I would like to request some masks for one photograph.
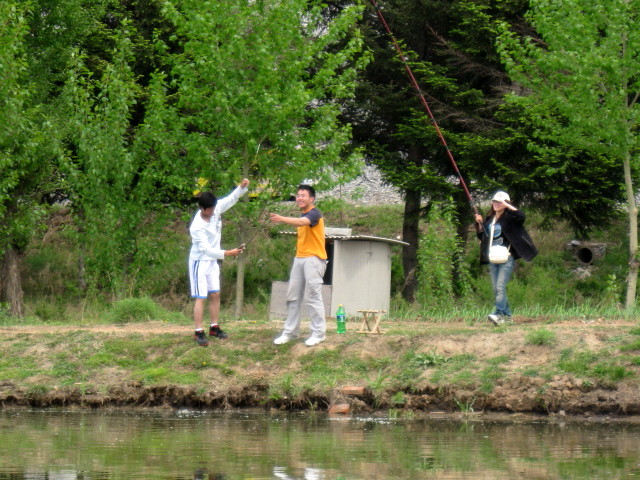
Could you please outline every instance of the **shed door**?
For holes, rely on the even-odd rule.
[[[359,240],[350,240],[346,241],[335,241],[334,245],[331,311],[328,315],[334,316],[338,304],[344,304],[348,316],[356,315],[358,310],[372,309],[388,311],[390,302],[391,264],[391,251],[389,245],[383,242]]]

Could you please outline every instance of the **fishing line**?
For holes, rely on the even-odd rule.
[[[420,88],[401,48],[390,29],[386,21],[376,0],[369,0],[376,11],[377,17],[385,29],[393,44],[403,65],[412,85],[417,92],[422,103],[436,131],[441,143],[444,147],[451,163],[469,202],[475,214],[479,214],[475,205],[452,153],[448,146],[446,141],[430,108]]]

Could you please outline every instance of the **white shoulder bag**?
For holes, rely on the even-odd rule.
[[[509,248],[502,245],[493,245],[494,233],[494,227],[496,222],[496,218],[494,215],[493,223],[492,221],[490,232],[489,259],[490,263],[497,264],[502,264],[507,262],[510,255]]]

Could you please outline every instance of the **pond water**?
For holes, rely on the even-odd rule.
[[[109,479],[323,480],[422,479],[601,479],[640,478],[640,425],[634,423],[606,422],[511,421],[433,419],[423,420],[403,420],[384,418],[329,418],[325,413],[271,414],[263,412],[123,411],[62,411],[0,410],[0,479],[94,480]]]

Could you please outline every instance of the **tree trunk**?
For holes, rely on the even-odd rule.
[[[238,267],[237,265],[236,288],[235,309],[234,314],[236,318],[240,318],[242,316],[244,301],[244,287],[245,271],[246,267],[245,252],[237,257]],[[245,234],[241,233],[241,238],[243,238]]]
[[[636,302],[637,280],[639,268],[639,262],[637,257],[638,247],[638,220],[637,222],[638,209],[634,194],[632,176],[630,164],[630,156],[628,152],[623,161],[625,184],[628,207],[629,235],[629,269],[627,279],[627,287],[625,305],[626,310],[629,312],[635,308]]]
[[[245,274],[246,266],[245,253],[244,253],[237,257],[238,264],[236,280],[236,293],[234,313],[236,318],[240,318],[242,315],[244,303],[245,283]],[[245,229],[241,227],[239,229],[239,240],[241,244],[245,244],[248,238],[249,238]],[[249,162],[247,159],[243,165],[243,178],[248,178],[249,174]],[[249,200],[248,196],[245,196],[240,200],[247,203]],[[251,222],[244,222],[241,217],[240,222],[248,225]],[[245,147],[245,159],[249,158]]]
[[[85,252],[84,244],[81,244],[80,247],[78,259],[78,287],[81,292],[86,292],[87,288],[86,275]]]
[[[18,251],[12,246],[8,246],[3,258],[2,267],[3,286],[2,294],[3,300],[9,304],[9,311],[12,316],[19,317],[24,317],[23,298],[23,293],[21,283],[20,268],[20,257]]]
[[[419,227],[421,200],[421,190],[405,190],[405,203],[403,223],[403,241],[410,244],[403,247],[402,257],[405,280],[402,290],[402,297],[409,302],[414,303],[418,284],[417,274],[418,262],[417,254],[419,245]]]

